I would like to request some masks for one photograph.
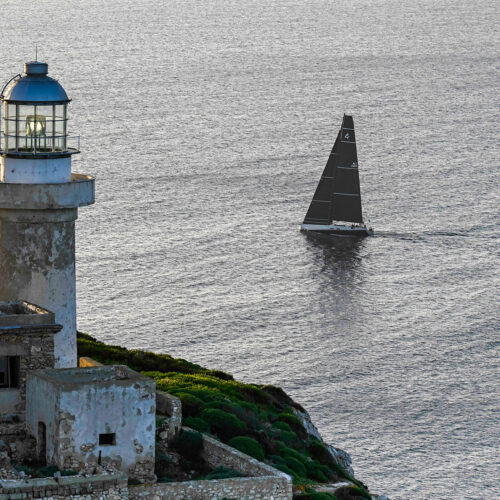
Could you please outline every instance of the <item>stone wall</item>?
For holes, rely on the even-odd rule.
[[[0,413],[17,415],[23,418],[26,404],[26,387],[27,371],[45,368],[52,368],[54,364],[54,334],[60,330],[62,326],[55,325],[40,326],[0,327],[0,356],[20,356],[19,377],[19,387],[0,389]]]
[[[182,404],[180,399],[162,391],[156,391],[156,408],[157,416],[163,416],[167,417],[164,422],[160,431],[159,436],[162,442],[167,446],[180,431],[182,426]]]
[[[208,464],[213,467],[221,466],[227,468],[233,469],[247,476],[260,477],[273,476],[290,479],[288,475],[278,470],[273,467],[255,459],[217,440],[206,435],[203,435],[203,457]]]
[[[203,435],[203,458],[213,467],[221,466],[233,469],[249,477],[234,478],[218,480],[191,481],[172,483],[160,483],[148,485],[129,486],[129,500],[220,500],[224,498],[231,498],[241,500],[292,500],[292,481],[290,476],[208,436]]]
[[[292,500],[292,492],[291,483],[282,478],[272,477],[261,477],[257,478],[235,478],[219,480],[192,481],[173,483],[158,483],[153,485],[129,486],[129,500],[220,500],[224,498],[242,500]]]
[[[0,481],[0,500],[29,499],[40,499],[55,500],[71,498],[77,500],[96,500],[104,498],[108,500],[128,500],[127,478],[125,474],[120,473],[116,474],[102,475],[96,475],[88,477],[74,476],[21,480],[6,480]]]

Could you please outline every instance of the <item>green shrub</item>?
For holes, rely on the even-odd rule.
[[[295,402],[280,387],[269,385],[264,385],[259,388],[270,396],[272,401],[278,406],[288,405],[289,406],[297,409],[300,411],[305,411],[303,407],[299,404]]]
[[[329,493],[323,492],[319,493],[316,492],[312,493],[308,493],[300,494],[293,497],[299,499],[304,500],[337,500],[337,497],[334,495]]]
[[[202,433],[205,433],[209,431],[209,426],[207,422],[201,418],[197,417],[188,417],[184,419],[184,425]]]
[[[316,439],[313,439],[308,446],[308,450],[312,458],[317,460],[323,464],[328,464],[335,463],[330,453],[326,447],[322,443]]]
[[[279,439],[288,445],[293,444],[296,439],[296,433],[283,430],[279,430]]]
[[[232,469],[230,469],[219,466],[216,469],[205,476],[204,479],[208,480],[221,479],[233,478],[238,477],[242,477],[242,474]]]
[[[280,464],[276,464],[275,467],[279,470],[286,473],[287,474],[293,478],[294,478],[298,477],[296,473],[286,465]]]
[[[36,471],[36,475],[42,477],[52,477],[55,473],[59,471],[58,467],[54,465],[48,465],[50,466],[45,466],[40,468]]]
[[[241,430],[246,429],[246,425],[237,417],[234,415],[218,409],[204,409],[201,414],[201,418],[209,424],[211,432],[217,435],[225,442],[242,433]]]
[[[292,430],[289,424],[285,422],[281,421],[278,421],[273,423],[273,427],[277,428],[284,431],[291,432],[292,432]]]
[[[321,464],[316,460],[312,460],[305,463],[308,477],[316,480],[322,482],[327,482],[331,479],[333,479],[333,474],[331,470],[326,466]]]
[[[104,364],[124,364],[137,371],[156,371],[165,373],[170,372],[195,373],[206,373],[210,371],[198,365],[194,364],[182,359],[176,359],[166,354],[158,354],[137,350],[129,350],[123,347],[105,344],[82,332],[78,332],[77,336],[78,346],[78,355],[90,357]],[[217,372],[213,372],[212,376],[217,376]]]
[[[173,482],[173,480],[167,477],[159,477],[157,480],[158,483],[168,483]]]
[[[336,495],[338,500],[371,500],[371,495],[367,492],[361,488],[357,486],[345,486],[336,490]]]
[[[60,470],[61,476],[74,476],[78,474],[78,472],[77,471],[71,470],[67,469],[69,470]]]
[[[253,438],[245,436],[237,436],[229,441],[228,445],[235,448],[240,451],[260,461],[263,461],[265,457],[263,449],[259,442]]]
[[[33,475],[33,472],[31,468],[26,466],[20,465],[15,465],[14,467],[16,471],[21,472],[23,472],[27,475]]]
[[[182,406],[182,412],[184,417],[198,417],[204,404],[204,403],[201,399],[189,393],[180,392],[175,395],[181,400]]]
[[[306,467],[305,467],[303,463],[296,459],[292,457],[284,457],[287,466],[295,472],[297,476],[303,477],[307,477]]]
[[[202,436],[199,432],[195,431],[185,431],[176,437],[173,443],[174,448],[186,459],[189,461],[196,462],[200,459],[200,456],[203,449],[203,445]]]
[[[287,413],[279,413],[277,416],[279,420],[288,423],[293,430],[296,426],[298,426],[303,427],[302,423],[300,419],[300,418],[293,414]]]
[[[303,465],[307,467],[308,461],[309,463],[308,457],[304,455],[295,449],[284,446],[279,447],[279,456],[286,458],[289,457],[295,458],[295,459],[300,461]]]
[[[234,377],[231,375],[226,373],[219,370],[207,370],[206,373],[211,376],[224,380],[234,380]]]

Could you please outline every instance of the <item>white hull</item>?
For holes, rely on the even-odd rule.
[[[369,228],[363,224],[337,224],[325,225],[305,224],[301,224],[300,228],[302,232],[303,231],[310,231],[312,232],[330,235],[357,236],[365,236],[373,234],[373,229]]]

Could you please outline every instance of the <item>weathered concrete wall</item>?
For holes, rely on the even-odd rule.
[[[45,424],[46,430],[46,452],[45,457],[48,464],[55,464],[58,444],[59,423],[54,414],[59,405],[59,392],[55,391],[51,383],[43,378],[33,377],[33,371],[27,376],[26,396],[27,400],[26,407],[26,426],[28,433],[34,437],[37,441],[37,454],[40,458],[41,448],[42,445],[39,440],[39,422]]]
[[[0,157],[0,181],[11,183],[26,183],[30,184],[37,183],[59,183],[70,182],[71,178],[71,157],[43,159],[39,158],[35,159],[23,158],[24,159],[5,157]]]
[[[76,292],[75,269],[75,231],[74,220],[54,222],[38,216],[35,223],[21,221],[19,215],[18,220],[6,220],[5,214],[0,211],[0,278],[0,300],[14,300],[20,298],[36,303],[53,311],[57,322],[64,326],[56,336],[54,345],[56,367],[76,366]],[[69,214],[69,217],[76,217],[76,210]],[[42,212],[36,215],[48,215]]]
[[[97,475],[88,477],[70,476],[65,477],[22,480],[0,481],[0,500],[31,499],[57,500],[70,498],[76,500],[128,500],[127,477],[123,474],[114,474],[112,475]]]
[[[52,184],[32,184],[6,183],[0,182],[0,208],[26,210],[52,210],[74,208],[93,204],[95,200],[95,186],[94,179],[90,176],[82,174],[71,174],[71,182]]]
[[[103,464],[108,463],[115,468],[123,471],[133,478],[150,481],[154,480],[155,426],[155,382],[123,366],[104,366],[92,368],[67,370],[44,370],[31,373],[28,379],[28,394],[27,417],[31,431],[35,436],[39,421],[44,421],[47,427],[47,454],[50,461],[65,469],[80,469],[87,463],[97,463],[100,454]],[[99,445],[99,434],[115,434],[115,444]],[[56,401],[44,401],[47,392],[58,395]],[[52,440],[52,428],[55,441],[49,446],[49,433]]]
[[[20,356],[19,387],[0,389],[0,414],[16,414],[24,418],[24,414],[26,402],[26,383],[28,371],[53,367],[55,362],[54,357],[54,335],[62,328],[58,325],[35,325],[22,327],[0,327],[0,356]]]
[[[31,184],[0,182],[0,301],[15,300],[22,298],[54,311],[57,323],[63,325],[61,332],[57,334],[54,345],[56,367],[75,367],[77,363],[76,340],[76,293],[75,270],[75,221],[77,217],[77,207],[94,203],[94,180],[88,176],[73,174],[70,182],[51,184]]]

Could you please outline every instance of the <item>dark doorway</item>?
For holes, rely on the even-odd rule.
[[[37,443],[38,455],[38,459],[41,464],[46,464],[46,450],[47,446],[46,439],[46,425],[42,422],[38,422],[38,438]]]

